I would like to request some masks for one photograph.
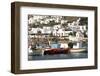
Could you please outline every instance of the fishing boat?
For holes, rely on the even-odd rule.
[[[70,52],[70,49],[68,48],[52,48],[50,49],[45,49],[44,54],[45,55],[50,54],[48,55],[59,54],[66,54]]]

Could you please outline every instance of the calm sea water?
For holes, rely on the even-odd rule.
[[[51,55],[37,56],[29,55],[28,60],[48,60],[61,59],[77,59],[84,58],[88,58],[88,53],[84,52],[85,53],[81,52],[83,53],[77,53],[63,54],[59,54]]]

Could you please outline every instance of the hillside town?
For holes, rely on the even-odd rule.
[[[86,17],[79,17],[63,16],[52,16],[46,15],[48,16],[42,15],[28,15],[28,45],[29,53],[33,53],[33,55],[39,54],[44,55],[44,52],[49,49],[56,48],[73,48],[78,49],[80,48],[81,50],[79,50],[80,52],[82,49],[87,49],[88,35],[88,26],[87,28],[88,24],[88,18]],[[77,52],[78,50],[76,50],[74,51]],[[72,51],[73,53],[73,50],[71,50]]]

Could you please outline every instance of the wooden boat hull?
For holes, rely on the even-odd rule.
[[[66,54],[70,52],[70,49],[68,48],[64,49],[66,48],[58,48],[54,49],[48,49],[44,51],[44,55],[50,54],[48,55],[57,54]]]

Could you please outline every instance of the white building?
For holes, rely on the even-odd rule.
[[[34,22],[33,17],[31,17],[30,19],[29,17],[28,24],[33,24]]]
[[[59,36],[64,36],[65,34],[64,30],[61,28],[62,29],[58,29],[57,34]]]
[[[53,32],[53,36],[57,36],[57,30],[53,30],[52,34]]]
[[[53,28],[53,31],[52,32],[54,36],[59,36],[59,31],[58,31],[61,27],[61,25],[55,25],[51,28]]]
[[[43,28],[43,32],[41,33],[46,34],[44,33],[50,34],[52,32],[52,28],[50,27],[44,26]]]
[[[61,27],[61,25],[54,25],[53,28],[55,30],[62,28]]]
[[[81,32],[84,33],[82,32],[86,31],[86,25],[80,25],[79,27]]]
[[[31,31],[32,33],[36,34],[38,29],[36,28],[32,28]]]
[[[84,36],[79,30],[76,34],[76,38],[78,42],[79,41],[83,40]]]
[[[65,32],[64,36],[68,36],[70,35],[68,34],[73,32],[72,29],[69,28],[65,29],[64,33]]]
[[[43,29],[41,28],[32,28],[31,31],[28,31],[32,34],[37,34],[39,30],[40,31],[42,32],[40,33],[43,33]]]

